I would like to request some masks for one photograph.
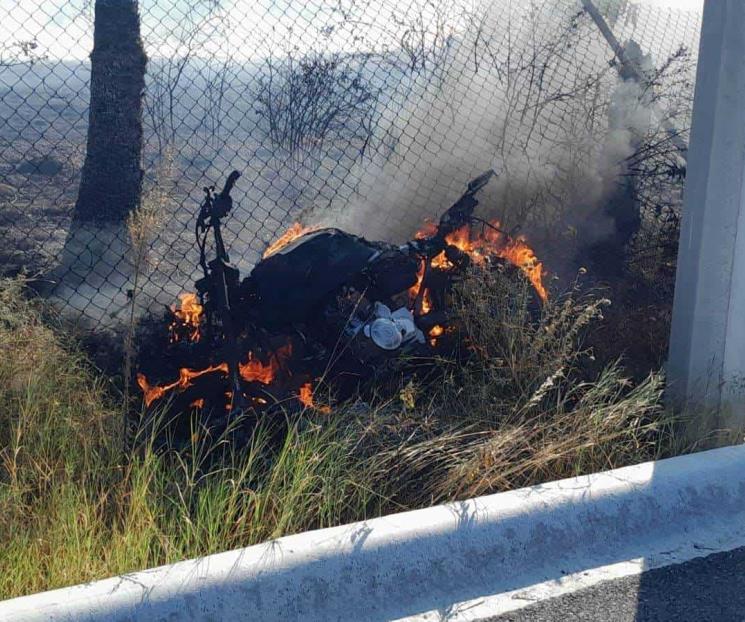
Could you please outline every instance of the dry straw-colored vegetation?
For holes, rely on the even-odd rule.
[[[36,302],[25,299],[21,280],[0,282],[0,540],[0,599],[257,543],[286,534],[656,458],[674,451],[671,419],[660,406],[662,379],[655,374],[636,387],[625,380],[618,364],[588,378],[583,363],[591,354],[583,349],[582,336],[601,316],[605,301],[571,292],[538,311],[530,301],[529,291],[500,274],[479,272],[459,287],[456,302],[464,317],[464,341],[470,348],[459,365],[447,360],[426,362],[416,380],[409,376],[383,399],[340,405],[330,413],[310,412],[289,418],[283,427],[259,425],[248,447],[235,448],[195,425],[191,448],[167,451],[151,432],[141,432],[135,450],[121,450],[122,400]]]

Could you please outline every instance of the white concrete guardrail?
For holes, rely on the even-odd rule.
[[[519,606],[511,603],[530,600],[530,586],[543,586],[544,592],[567,583],[566,576],[585,577],[598,567],[629,573],[631,567],[654,567],[745,545],[745,446],[736,446],[613,470],[465,501],[287,537],[255,546],[0,603],[0,618],[3,622],[60,621],[91,622],[354,620],[473,620]]]

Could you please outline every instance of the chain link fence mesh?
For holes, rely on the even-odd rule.
[[[189,0],[140,0],[141,32],[148,58],[144,110],[146,188],[142,199],[154,215],[139,234],[148,251],[139,261],[126,222],[81,233],[70,227],[86,145],[94,4],[89,0],[0,1],[0,159],[0,265],[6,274],[24,270],[50,283],[47,292],[69,312],[83,316],[94,327],[114,326],[128,317],[135,288],[137,313],[173,303],[179,293],[190,289],[198,266],[192,233],[203,186],[221,182],[233,167],[244,173],[234,193],[237,206],[224,226],[232,260],[244,274],[259,260],[266,247],[293,222],[337,226],[368,237],[399,241],[409,238],[425,218],[437,218],[475,174],[493,166],[501,176],[484,201],[501,222],[536,236],[573,220],[561,217],[570,205],[580,223],[596,212],[608,174],[626,155],[622,138],[635,120],[621,104],[627,95],[670,122],[687,139],[701,14],[618,0],[594,2],[617,38],[648,69],[655,96],[624,91],[620,65],[596,24],[576,0],[407,0],[400,2],[357,0]]]

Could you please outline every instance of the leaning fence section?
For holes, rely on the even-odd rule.
[[[143,106],[145,180],[139,215],[78,231],[72,223],[86,146],[95,3],[88,0],[52,0],[42,3],[0,3],[0,249],[0,266],[5,274],[24,271],[46,284],[45,292],[96,328],[123,322],[135,303],[139,312],[170,303],[192,284],[198,266],[192,230],[203,186],[220,182],[233,167],[242,172],[226,234],[232,261],[245,272],[257,262],[269,243],[293,222],[338,226],[362,235],[395,241],[409,238],[427,218],[436,217],[476,174],[493,166],[501,176],[485,203],[490,216],[539,238],[598,209],[611,178],[629,171],[646,173],[640,191],[651,211],[658,208],[660,162],[673,171],[680,165],[675,145],[687,140],[701,14],[618,0],[590,2],[644,78],[634,78],[587,9],[588,2],[571,0],[494,1],[442,0],[303,2],[140,0],[141,35],[148,58]],[[636,161],[638,134],[659,135],[653,158]]]

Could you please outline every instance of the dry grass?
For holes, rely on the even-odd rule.
[[[133,375],[133,364],[136,353],[136,347],[134,341],[139,317],[137,308],[142,280],[148,268],[148,255],[152,244],[163,224],[164,214],[168,213],[171,202],[171,191],[173,172],[173,155],[169,149],[155,171],[154,180],[148,184],[144,191],[140,205],[128,215],[126,224],[129,241],[129,253],[132,266],[132,285],[129,308],[129,315],[124,338],[124,359],[123,363],[124,397],[125,404],[129,404],[131,395],[131,379]]]
[[[293,422],[279,444],[271,442],[270,429],[259,427],[250,446],[234,452],[223,439],[210,439],[204,430],[195,429],[191,448],[180,452],[155,452],[152,435],[138,439],[139,450],[128,456],[122,455],[120,438],[121,406],[111,401],[105,383],[73,346],[40,319],[37,309],[23,299],[20,282],[1,281],[0,290],[0,448],[0,599],[85,581],[247,545],[297,531],[363,518],[377,506],[358,464],[353,464],[348,435],[340,422],[331,419],[323,426]]]
[[[111,399],[106,382],[53,326],[41,320],[37,307],[23,298],[20,281],[0,282],[0,514],[0,599],[257,543],[286,534],[641,461],[673,451],[670,419],[660,408],[661,377],[655,376],[633,388],[613,365],[591,382],[578,374],[585,356],[580,339],[590,323],[599,320],[604,301],[578,298],[576,292],[547,306],[538,320],[531,313],[528,290],[499,274],[481,275],[468,280],[458,293],[469,351],[459,365],[439,360],[426,380],[406,382],[398,394],[372,404],[346,404],[328,414],[312,413],[287,421],[285,434],[260,424],[249,446],[236,451],[225,438],[215,439],[195,425],[191,448],[179,451],[155,451],[153,435],[141,432],[136,451],[124,455],[119,437],[122,406]]]
[[[580,296],[577,290],[544,306],[538,319],[533,316],[528,287],[498,273],[479,272],[468,278],[458,292],[459,313],[464,319],[464,342],[471,344],[472,353],[460,366],[441,361],[441,376],[410,391],[419,396],[414,408],[417,420],[391,441],[391,421],[403,421],[400,413],[381,419],[380,425],[368,427],[366,446],[375,446],[376,471],[393,486],[388,494],[406,506],[445,502],[644,461],[675,453],[674,418],[662,408],[663,377],[654,373],[636,387],[624,377],[621,366],[614,362],[593,378],[584,377],[592,352],[582,348],[582,338],[593,323],[601,321],[607,300]]]

